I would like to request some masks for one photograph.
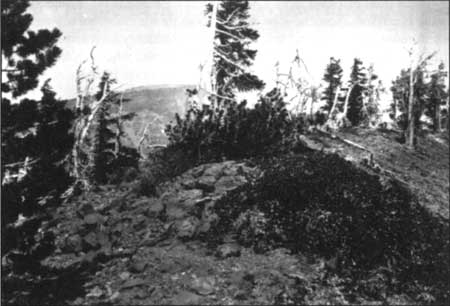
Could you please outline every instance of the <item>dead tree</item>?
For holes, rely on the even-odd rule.
[[[410,149],[414,149],[415,145],[416,135],[415,127],[416,125],[415,118],[416,120],[415,111],[415,101],[414,97],[415,93],[415,86],[419,72],[425,68],[428,62],[436,53],[436,51],[425,57],[422,52],[416,63],[414,52],[414,48],[417,44],[415,43],[408,51],[410,59],[409,89],[408,104],[408,123],[407,128],[405,132],[405,136],[406,144]]]
[[[98,74],[94,59],[93,52],[96,47],[93,47],[90,54],[91,61],[88,75],[82,75],[82,68],[86,61],[83,61],[79,66],[76,73],[76,82],[77,96],[75,108],[76,119],[75,120],[74,145],[72,151],[72,175],[75,180],[74,186],[77,186],[84,190],[91,188],[91,181],[88,174],[88,169],[94,164],[92,146],[87,141],[89,131],[95,122],[96,116],[101,107],[108,95],[106,81],[99,99],[94,99],[94,97],[90,92],[91,86],[95,81]]]
[[[413,112],[414,106],[414,72],[413,55],[413,51],[412,47],[409,51],[410,61],[410,67],[409,86],[408,109],[408,124],[406,142],[409,148],[413,149],[414,147],[414,125],[415,125]]]
[[[149,137],[149,133],[148,132],[149,128],[152,123],[153,122],[148,122],[144,128],[140,140],[139,138],[138,147],[138,151],[141,157],[141,159],[145,159],[145,155],[143,151],[143,144],[145,140]]]
[[[351,124],[347,117],[348,110],[348,106],[349,98],[351,94],[352,91],[357,84],[350,86],[347,92],[344,104],[344,107],[343,112],[340,113],[336,115],[336,125],[341,128],[344,127],[350,126]]]
[[[119,106],[117,115],[116,124],[115,143],[114,151],[114,155],[117,159],[121,150],[121,138],[123,131],[123,126],[122,128],[123,123],[122,119],[123,111],[123,97],[124,93],[122,92],[119,102]]]
[[[332,107],[330,111],[329,112],[327,120],[325,124],[325,127],[328,128],[336,129],[337,127],[336,125],[335,114],[337,111],[337,107],[338,99],[340,92],[341,88],[339,85],[336,89],[336,91]]]
[[[307,67],[305,63],[299,54],[298,48],[296,51],[296,55],[292,61],[288,73],[280,73],[279,68],[279,62],[275,63],[276,83],[276,87],[281,89],[285,96],[288,96],[287,89],[293,89],[295,93],[292,97],[288,97],[288,102],[291,102],[297,99],[297,103],[294,109],[296,114],[301,114],[305,113],[305,107],[308,101],[311,100],[311,106],[317,100],[317,96],[313,97],[313,95],[317,94],[317,87],[311,84],[311,80],[312,78]],[[293,68],[298,68],[300,76],[294,78]],[[304,73],[300,72],[303,68],[306,73],[306,77],[304,77]],[[281,80],[284,78],[286,80]]]

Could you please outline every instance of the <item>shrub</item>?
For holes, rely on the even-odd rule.
[[[147,196],[151,196],[155,195],[157,191],[156,187],[160,184],[173,178],[181,174],[194,166],[195,164],[190,155],[185,152],[181,149],[176,147],[169,147],[167,148],[161,148],[154,151],[149,154],[148,158],[139,165],[139,175],[137,180],[138,182],[135,188],[136,193]]]
[[[253,108],[248,108],[245,101],[238,103],[234,101],[225,103],[219,107],[213,107],[205,105],[200,109],[190,108],[183,119],[177,114],[175,124],[167,127],[166,132],[169,136],[170,146],[180,148],[192,156],[198,163],[225,158],[235,159],[259,155],[264,153],[268,155],[280,150],[295,130],[295,126],[290,118],[286,106],[278,89],[274,89],[259,100]]]
[[[381,182],[378,176],[369,174],[336,155],[327,155],[316,152],[281,159],[263,160],[264,176],[253,186],[244,186],[230,193],[216,204],[215,208],[220,218],[218,225],[211,234],[216,238],[232,229],[239,239],[255,238],[252,244],[259,248],[262,240],[267,246],[278,247],[288,247],[295,252],[304,252],[337,259],[341,272],[347,272],[373,269],[379,266],[391,267],[399,279],[404,281],[419,280],[424,284],[432,284],[441,291],[437,295],[447,295],[448,266],[448,227],[444,222],[440,222],[417,203],[409,190],[396,181]],[[265,216],[264,222],[240,222],[238,227],[233,222],[243,216]],[[252,217],[242,219],[251,221]]]

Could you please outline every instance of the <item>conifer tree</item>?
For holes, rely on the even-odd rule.
[[[397,123],[401,129],[405,132],[405,137],[410,124],[408,112],[409,112],[410,90],[410,82],[411,74],[410,69],[402,69],[400,74],[393,83],[391,89],[395,103],[399,113],[397,117]],[[413,100],[414,102],[412,106],[412,119],[414,123],[414,128],[417,133],[421,128],[421,123],[420,119],[425,109],[427,102],[427,93],[428,87],[425,81],[425,72],[423,67],[419,67],[413,71]]]
[[[219,3],[208,4],[206,8],[206,14],[209,15],[209,26],[213,27],[214,35],[212,73],[213,93],[220,97],[233,98],[236,91],[243,91],[258,90],[263,88],[264,84],[257,76],[249,72],[249,68],[252,64],[255,58],[257,51],[250,48],[250,44],[259,39],[259,33],[251,27],[248,21],[249,17],[249,2],[245,0],[232,1],[228,0],[224,0]]]
[[[45,204],[58,203],[59,197],[70,183],[69,174],[66,170],[64,161],[70,151],[73,140],[70,130],[72,126],[73,113],[66,107],[64,103],[56,98],[56,94],[49,85],[47,80],[42,87],[42,98],[38,101],[24,99],[18,104],[2,103],[2,114],[7,119],[2,134],[2,212],[8,212],[2,215],[2,255],[13,249],[22,253],[32,256],[34,260],[39,260],[39,256],[46,254],[48,250],[36,257],[35,235],[40,223],[36,222],[33,226],[33,230],[18,228],[11,226],[16,220],[19,214],[28,217],[40,218],[47,213]],[[26,237],[27,241],[20,241],[19,236]],[[6,117],[3,110],[7,111]],[[16,171],[20,175],[15,175]],[[20,176],[21,171],[24,175]]]
[[[381,97],[381,93],[385,91],[382,81],[378,79],[378,75],[374,73],[374,68],[372,63],[367,69],[367,84],[364,92],[363,109],[362,119],[366,121],[369,125],[372,120],[377,118],[379,115],[379,102]]]
[[[124,133],[121,127],[121,121],[126,120],[130,120],[136,114],[132,113],[123,113],[121,104],[130,100],[125,100],[116,93],[112,91],[111,86],[117,82],[112,78],[108,72],[104,72],[101,78],[98,86],[98,90],[95,96],[97,100],[101,98],[103,94],[107,95],[106,99],[101,105],[96,115],[92,138],[93,142],[91,161],[91,180],[97,183],[105,183],[107,179],[108,174],[117,169],[114,168],[114,162],[123,159],[124,149],[121,145],[121,138]]]
[[[331,57],[330,62],[327,66],[323,79],[328,85],[323,93],[321,100],[325,101],[327,103],[321,108],[324,110],[329,112],[331,109],[337,92],[337,88],[341,86],[342,82],[341,80],[343,71],[340,65],[340,60]]]
[[[360,59],[355,58],[351,70],[350,78],[349,83],[349,96],[347,117],[353,126],[357,125],[361,122],[362,118],[363,100],[364,91],[367,84],[367,77],[364,71],[365,70]]]
[[[434,132],[439,132],[441,129],[441,107],[446,104],[447,93],[445,89],[445,79],[447,76],[447,72],[443,63],[440,63],[437,70],[431,74],[431,80],[429,86],[429,91],[428,95],[429,99],[426,108],[426,114],[431,118],[433,123],[432,126]]]
[[[61,53],[61,49],[56,44],[62,33],[56,28],[52,30],[42,29],[36,32],[27,30],[30,26],[33,19],[31,15],[24,13],[29,5],[29,0],[6,0],[1,2],[1,22],[2,76],[2,85],[1,89],[3,93],[10,92],[14,98],[24,94],[28,91],[34,89],[38,86],[38,77],[49,67],[53,66]]]

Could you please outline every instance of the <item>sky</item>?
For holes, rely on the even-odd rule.
[[[355,57],[361,58],[366,65],[373,63],[375,70],[385,85],[389,85],[402,68],[408,67],[409,61],[407,50],[413,39],[417,40],[419,48],[425,52],[437,51],[436,61],[442,61],[449,67],[449,2],[427,1],[396,1],[304,2],[263,1],[250,3],[251,20],[261,36],[253,46],[258,52],[252,70],[267,83],[268,91],[273,86],[275,77],[275,63],[279,60],[281,71],[287,71],[297,49],[310,71],[314,83],[319,84],[330,57],[339,58],[344,69],[344,79],[348,79],[350,67]],[[199,79],[199,65],[208,55],[208,31],[204,14],[205,1],[182,2],[134,1],[54,1],[31,2],[29,12],[35,17],[30,29],[50,28],[57,27],[64,33],[58,43],[63,52],[56,65],[47,70],[41,80],[52,78],[51,84],[61,98],[72,98],[75,94],[75,72],[81,61],[88,58],[91,47],[96,46],[94,54],[100,69],[109,71],[123,88],[163,84],[196,84]],[[31,96],[38,95],[36,90]]]

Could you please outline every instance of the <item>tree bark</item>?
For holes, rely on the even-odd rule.
[[[439,96],[435,101],[435,106],[434,110],[435,112],[433,118],[433,130],[436,134],[437,133],[441,131],[441,127],[440,108],[440,104],[441,100]]]
[[[353,86],[350,86],[346,96],[345,103],[344,102],[343,118],[347,118],[348,106],[349,98],[352,91],[355,85],[351,85]]]
[[[117,123],[117,128],[115,136],[115,145],[114,154],[116,157],[116,159],[119,155],[121,148],[121,142],[120,138],[122,134],[122,123],[123,103],[123,91],[122,93],[119,102],[119,107],[118,111],[117,120],[116,125]]]
[[[447,117],[446,128],[448,133],[450,129],[450,103],[449,105],[450,98],[448,92],[447,94]]]
[[[394,123],[396,123],[397,113],[397,99],[394,98],[393,101],[394,105],[393,106],[393,119]]]
[[[333,114],[337,106],[337,103],[340,90],[340,86],[339,85],[336,89],[336,91],[333,104],[328,116],[328,120],[332,119]]]
[[[77,99],[75,107],[77,115],[74,134],[75,139],[72,151],[73,168],[72,175],[75,179],[75,184],[81,183],[83,189],[89,189],[89,174],[86,170],[90,167],[93,161],[92,149],[86,145],[85,141],[87,137],[89,129],[95,121],[97,114],[108,94],[106,83],[103,89],[102,96],[100,99],[91,103],[91,113],[88,115],[83,114],[83,110],[85,106],[85,99],[89,97],[90,93],[90,87],[93,83],[97,73],[93,55],[94,46],[91,51],[90,58],[91,56],[91,75],[85,77],[81,76],[81,67],[85,61],[83,61],[78,68],[76,74],[76,79]],[[81,157],[82,152],[87,155],[87,164],[83,164]],[[84,89],[82,87],[82,79],[87,79]]]
[[[209,82],[211,87],[209,91],[214,92],[212,93],[217,93],[216,74],[214,62],[215,48],[215,36],[217,28],[217,8],[218,4],[214,1],[210,4],[212,5],[211,22],[210,26],[211,28],[211,38],[210,36],[211,42],[211,49],[209,59],[210,63],[209,64],[210,74],[209,72],[210,78],[210,82]]]
[[[414,75],[413,66],[411,62],[410,72],[409,87],[409,92],[408,113],[408,121],[407,136],[406,141],[409,148],[413,149],[414,147],[414,122],[414,117],[413,113],[414,109],[414,80],[413,73]]]
[[[138,143],[138,151],[142,159],[145,159],[145,156],[142,147],[144,141],[147,137],[148,130],[150,126],[153,122],[154,121],[150,122],[145,126],[141,137]]]

